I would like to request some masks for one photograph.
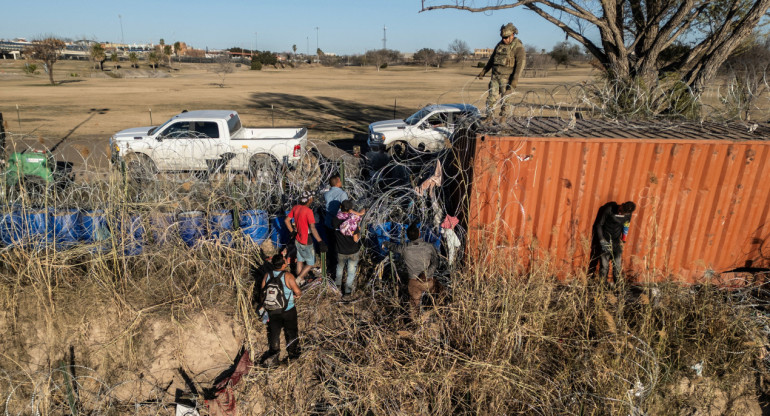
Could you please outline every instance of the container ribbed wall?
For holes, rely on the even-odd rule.
[[[770,144],[763,141],[642,139],[528,138],[479,136],[476,141],[468,212],[469,240],[472,255],[483,255],[492,251],[511,250],[519,256],[518,265],[526,268],[533,259],[548,259],[561,277],[586,268],[589,260],[591,231],[598,209],[606,202],[631,200],[637,204],[624,253],[624,267],[641,280],[673,278],[693,282],[736,268],[770,266],[770,177],[767,172]]]

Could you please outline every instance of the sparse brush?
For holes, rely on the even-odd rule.
[[[544,414],[671,414],[703,412],[738,412],[741,398],[757,396],[767,370],[768,294],[763,285],[732,291],[709,285],[689,286],[673,283],[604,287],[582,275],[553,279],[554,264],[544,259],[521,270],[514,255],[482,247],[482,256],[463,269],[449,274],[447,292],[429,305],[417,321],[410,320],[405,291],[388,276],[370,249],[360,271],[357,301],[338,303],[339,293],[327,283],[309,288],[297,302],[303,356],[287,366],[269,370],[256,368],[235,388],[238,409],[245,414]],[[0,250],[0,366],[0,406],[6,414],[82,414],[162,413],[176,401],[174,388],[191,395],[179,374],[183,369],[195,383],[206,385],[231,364],[228,353],[245,344],[255,358],[267,349],[264,330],[255,314],[252,296],[254,284],[248,269],[261,261],[251,240],[237,233],[232,244],[211,238],[188,247],[167,215],[179,211],[258,208],[284,210],[285,199],[308,184],[284,189],[280,183],[269,187],[236,177],[194,178],[180,176],[142,184],[124,182],[117,174],[91,177],[61,192],[45,195],[43,209],[78,208],[94,217],[102,209],[109,218],[104,229],[91,235],[90,243],[65,248],[28,238]],[[379,217],[367,221],[404,221],[429,209],[401,194],[387,192],[370,206]],[[34,212],[22,195],[3,207],[6,214]],[[144,228],[140,253],[134,253],[138,225]]]

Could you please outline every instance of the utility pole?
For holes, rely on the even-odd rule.
[[[309,57],[309,36],[306,36],[306,53]]]
[[[255,43],[254,52],[255,54],[258,49],[258,32],[255,32]]]
[[[122,15],[119,14],[118,16],[119,18],[121,30],[121,44],[123,44],[125,43],[124,39],[124,35],[122,21]]]
[[[2,114],[0,111],[0,166],[4,165],[5,161],[5,151],[6,133]]]
[[[386,47],[387,38],[386,33],[386,28],[387,27],[383,26],[383,40],[382,38],[383,44],[383,50],[384,50],[388,49]]]
[[[316,40],[317,52],[319,49],[319,27],[315,27],[316,33]]]

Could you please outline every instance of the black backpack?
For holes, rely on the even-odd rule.
[[[263,306],[268,311],[273,311],[284,310],[288,304],[288,300],[284,293],[284,286],[280,278],[286,273],[282,271],[275,277],[271,271],[268,275],[269,277],[263,290]]]

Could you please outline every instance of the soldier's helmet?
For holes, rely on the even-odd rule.
[[[518,32],[517,28],[511,23],[508,23],[500,27],[500,34],[502,38],[505,38],[509,36],[517,34]]]

